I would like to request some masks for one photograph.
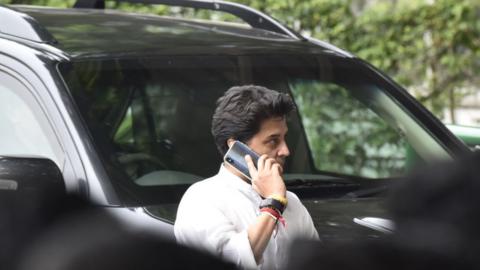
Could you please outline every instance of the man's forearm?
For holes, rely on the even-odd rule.
[[[262,257],[264,251],[267,245],[276,226],[276,220],[266,213],[261,213],[258,217],[255,223],[251,225],[248,229],[248,236],[249,240],[255,259],[258,264]]]

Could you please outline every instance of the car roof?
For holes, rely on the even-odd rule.
[[[107,10],[62,8],[22,6],[12,6],[17,10],[31,16],[50,32],[58,42],[55,46],[75,58],[90,58],[119,56],[128,57],[137,57],[141,55],[173,55],[204,54],[232,54],[236,55],[266,53],[332,53],[332,49],[312,44],[305,40],[301,40],[280,34],[239,24],[183,19],[153,15]]]

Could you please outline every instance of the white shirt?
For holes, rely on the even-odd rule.
[[[212,177],[194,184],[186,191],[180,203],[174,227],[174,231],[177,241],[182,244],[206,250],[236,264],[242,268],[251,269],[280,269],[288,256],[288,249],[292,240],[299,238],[318,239],[318,234],[309,213],[294,193],[287,191],[288,206],[282,215],[287,223],[285,227],[279,222],[264,252],[260,265],[256,264],[253,252],[248,237],[247,230],[249,226],[255,222],[260,213],[259,206],[262,199],[258,193],[253,189],[251,185],[229,171],[222,165],[218,174]]]

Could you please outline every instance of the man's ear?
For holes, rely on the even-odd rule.
[[[235,139],[231,138],[230,137],[227,141],[227,144],[230,149],[231,147],[235,141]]]

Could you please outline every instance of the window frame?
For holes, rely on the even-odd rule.
[[[41,156],[53,160],[63,173],[67,161],[67,157],[65,152],[65,148],[62,143],[57,132],[46,111],[33,88],[26,79],[5,67],[0,64],[0,84],[5,86],[21,99],[30,110],[33,115],[34,113],[36,122],[42,130],[42,133],[46,135],[46,138],[50,144],[52,151],[55,156],[55,159],[47,156]],[[13,153],[7,155],[18,156],[40,156],[34,153],[17,154]],[[16,85],[10,85],[8,84],[18,84]]]

